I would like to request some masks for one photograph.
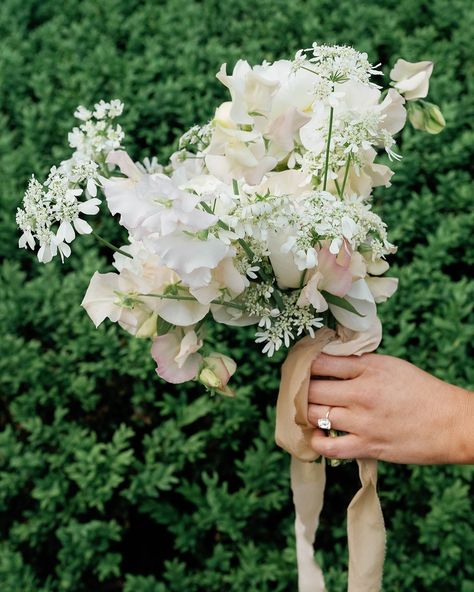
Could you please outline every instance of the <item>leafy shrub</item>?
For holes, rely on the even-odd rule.
[[[17,250],[14,214],[29,174],[45,175],[51,163],[67,156],[65,137],[76,105],[119,96],[127,105],[123,125],[130,133],[127,145],[136,158],[152,153],[166,159],[178,134],[195,122],[206,122],[226,92],[213,76],[223,61],[233,64],[240,56],[255,62],[285,57],[315,40],[353,44],[388,66],[401,56],[409,60],[432,59],[436,62],[431,95],[444,109],[449,127],[437,138],[406,131],[400,142],[406,158],[398,166],[392,189],[377,194],[378,204],[400,249],[393,262],[401,281],[399,293],[382,309],[385,335],[382,351],[406,358],[443,379],[472,388],[474,383],[472,360],[474,285],[469,275],[474,261],[471,175],[474,145],[472,95],[474,10],[468,0],[362,0],[300,0],[220,1],[216,0],[82,0],[4,0],[0,5],[0,254],[3,260],[0,273],[0,425],[0,589],[4,592],[104,592],[293,591],[296,585],[294,543],[287,457],[273,442],[274,406],[282,357],[269,362],[260,355],[248,332],[214,328],[213,338],[240,362],[237,399],[210,398],[194,387],[165,385],[156,378],[146,343],[132,340],[110,323],[96,330],[79,305],[92,272],[111,263],[108,255],[90,237],[74,243],[74,256],[62,266],[57,261],[42,268],[29,253]],[[474,517],[472,506],[473,467],[418,467],[381,464],[380,490],[389,532],[384,587],[386,591],[474,591]],[[346,562],[344,508],[358,485],[354,465],[329,470],[328,493],[320,530],[318,554],[326,571],[329,590],[344,591]],[[104,220],[108,233],[119,232]]]

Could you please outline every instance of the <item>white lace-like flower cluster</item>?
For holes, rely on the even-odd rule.
[[[311,48],[299,50],[296,55],[294,70],[305,66],[308,62],[313,65],[314,70],[320,77],[333,82],[341,82],[349,80],[357,80],[365,84],[373,84],[370,80],[371,76],[376,75],[382,75],[382,72],[377,68],[381,65],[373,66],[369,63],[367,54],[359,52],[350,46],[328,45],[313,43]]]
[[[46,263],[59,254],[62,261],[71,254],[70,244],[78,234],[90,234],[93,230],[89,223],[82,219],[80,215],[93,215],[98,213],[101,201],[97,197],[97,188],[100,184],[100,174],[107,156],[112,150],[119,148],[124,135],[120,125],[114,126],[111,121],[122,113],[124,105],[120,100],[113,100],[109,103],[102,101],[96,104],[93,112],[80,105],[75,112],[75,117],[85,122],[79,126],[74,128],[68,137],[70,146],[75,149],[70,159],[61,162],[59,166],[51,168],[47,179],[43,184],[32,176],[23,199],[23,207],[17,210],[16,221],[22,233],[19,242],[20,247],[34,249],[38,243],[38,260]]]
[[[315,316],[315,310],[311,307],[298,305],[298,294],[294,292],[283,295],[283,310],[274,309],[272,314],[263,317],[259,323],[262,330],[256,332],[256,343],[264,343],[262,351],[270,357],[283,346],[289,347],[296,338],[303,334],[307,334],[314,338],[315,329],[319,328],[323,326],[323,318]]]
[[[427,101],[413,102],[426,96],[433,63],[398,61],[391,73],[392,85],[384,92],[370,77],[382,74],[363,54],[350,47],[314,44],[311,48],[299,51],[294,59],[253,66],[240,59],[229,74],[224,63],[216,77],[229,90],[229,99],[217,107],[210,123],[192,126],[178,141],[178,149],[164,167],[153,157],[136,164],[122,148],[123,130],[114,121],[124,110],[121,101],[99,102],[90,110],[81,106],[74,113],[81,123],[68,135],[74,155],[52,170],[44,184],[32,177],[16,219],[21,230],[20,246],[39,247],[38,258],[45,263],[57,254],[67,258],[74,235],[93,232],[82,216],[98,212],[97,188],[104,193],[109,211],[127,231],[131,243],[116,249],[114,272],[94,274],[82,304],[97,326],[108,317],[136,337],[153,339],[152,353],[159,376],[172,383],[196,380],[223,394],[231,394],[227,384],[237,365],[221,353],[206,352],[205,326],[211,322],[235,326],[255,325],[255,338],[268,356],[305,335],[313,337],[317,329],[327,324],[344,333],[378,333],[377,305],[391,296],[397,288],[397,278],[382,277],[389,267],[386,256],[394,252],[384,223],[371,208],[370,200],[374,187],[389,186],[392,170],[376,161],[379,151],[385,150],[391,160],[401,158],[395,148],[395,137],[407,120],[406,101],[411,101],[410,118],[415,128],[437,133],[444,123],[440,110]]]
[[[178,143],[179,149],[183,149],[192,152],[201,152],[206,149],[210,142],[212,134],[212,125],[209,123],[203,126],[194,125],[181,136]]]
[[[60,172],[54,171],[50,175],[44,185],[32,176],[23,200],[23,208],[17,210],[16,221],[23,233],[19,241],[19,246],[23,248],[27,246],[32,249],[39,243],[38,255],[39,261],[46,263],[59,253],[62,260],[70,255],[71,251],[69,243],[73,241],[76,234],[88,234],[92,232],[92,228],[86,221],[81,218],[81,214],[92,215],[98,213],[100,201],[97,197],[82,201],[78,200],[83,193],[83,189],[71,183],[69,178]]]
[[[112,123],[114,119],[122,114],[124,106],[120,100],[115,99],[110,102],[101,101],[95,105],[93,112],[80,105],[75,112],[75,117],[84,122],[71,131],[68,136],[69,145],[85,158],[92,160],[104,159],[108,153],[119,148],[124,138],[124,134],[121,125]]]

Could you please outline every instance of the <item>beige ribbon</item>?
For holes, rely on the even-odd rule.
[[[325,484],[325,462],[313,463],[318,455],[310,448],[310,440],[314,429],[307,420],[308,392],[312,362],[322,352],[332,355],[359,355],[375,350],[381,340],[381,327],[378,321],[369,332],[357,333],[343,329],[337,334],[326,328],[319,330],[313,338],[307,337],[296,343],[290,351],[283,365],[278,399],[275,437],[277,444],[291,453],[291,483],[296,514],[295,525],[299,592],[325,592],[322,570],[314,559],[313,545],[323,504]],[[377,462],[372,460],[357,460],[361,487],[352,500],[347,511],[347,524],[349,557],[348,592],[379,592],[381,587],[385,548],[385,531],[383,517],[376,489],[377,477]]]

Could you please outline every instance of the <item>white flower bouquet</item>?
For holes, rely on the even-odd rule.
[[[69,257],[76,234],[93,234],[114,250],[114,272],[94,273],[82,304],[96,326],[108,318],[138,338],[150,338],[159,376],[171,383],[197,380],[213,391],[232,394],[227,382],[236,369],[235,362],[220,352],[206,351],[205,330],[209,322],[234,326],[255,325],[255,338],[267,356],[324,326],[356,332],[369,331],[377,319],[376,305],[394,294],[398,280],[382,275],[390,268],[384,257],[396,250],[387,237],[386,225],[370,206],[372,188],[389,185],[393,173],[388,166],[376,162],[379,151],[384,151],[390,160],[401,158],[396,151],[394,137],[405,125],[407,113],[415,127],[436,134],[445,124],[439,108],[425,101],[433,63],[398,61],[391,73],[391,88],[384,91],[371,80],[382,73],[368,62],[367,55],[348,47],[317,45],[297,53],[294,59],[252,66],[240,59],[230,75],[223,64],[216,78],[229,89],[231,100],[220,104],[209,124],[191,127],[179,140],[179,149],[163,167],[153,158],[136,164],[123,149],[124,131],[114,121],[124,110],[120,100],[100,101],[92,111],[80,106],[74,114],[80,123],[69,135],[69,144],[74,150],[72,157],[53,168],[44,184],[32,177],[16,219],[21,230],[20,247],[38,248],[38,260],[46,263],[56,256]],[[99,213],[98,188],[104,195],[109,210],[128,231],[129,243],[118,248],[96,234],[84,217]]]

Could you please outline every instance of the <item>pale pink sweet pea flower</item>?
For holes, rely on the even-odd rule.
[[[197,352],[202,346],[202,341],[193,330],[189,331],[181,338],[176,331],[155,338],[152,345],[151,354],[157,364],[156,373],[167,382],[175,384],[183,383],[194,379],[197,375],[202,362],[202,356]]]
[[[351,287],[353,278],[350,266],[351,258],[351,254],[347,245],[340,252],[340,257],[332,253],[327,247],[323,247],[318,253],[318,266],[302,291],[298,300],[298,305],[303,306],[310,304],[320,313],[328,309],[328,304],[321,292],[324,290],[341,298],[345,296]]]

